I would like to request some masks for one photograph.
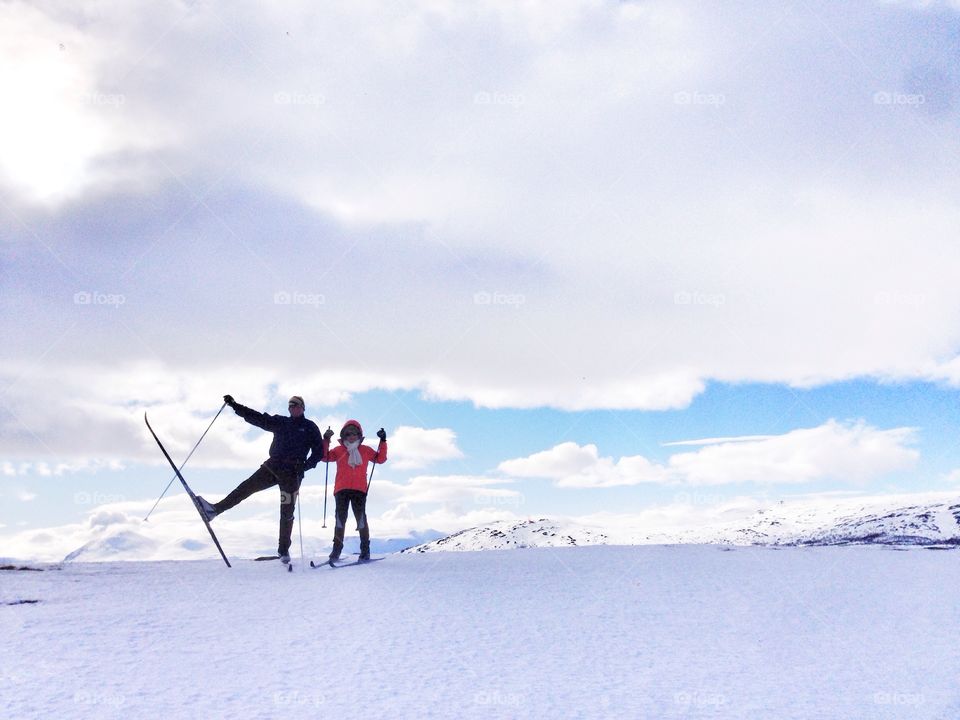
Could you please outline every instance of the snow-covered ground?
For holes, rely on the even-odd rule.
[[[960,602],[960,556],[956,552],[869,546],[788,548],[689,546],[605,546],[499,551],[392,555],[370,566],[285,572],[279,564],[236,560],[232,570],[217,561],[70,563],[41,572],[0,571],[0,712],[2,718],[366,718],[680,718],[915,719],[960,717]]]

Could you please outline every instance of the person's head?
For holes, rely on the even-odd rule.
[[[348,420],[341,429],[340,438],[343,442],[350,442],[362,440],[363,437],[361,424],[354,420]]]
[[[305,406],[303,398],[300,396],[292,396],[288,402],[288,408],[290,416],[295,418],[302,417],[305,410]]]

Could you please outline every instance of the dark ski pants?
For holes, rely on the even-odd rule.
[[[288,466],[272,466],[265,462],[262,466],[223,499],[213,505],[219,514],[235,506],[253,494],[277,485],[281,490],[278,554],[283,555],[289,554],[297,497],[302,476],[302,470]]]
[[[366,493],[358,490],[341,490],[334,495],[336,503],[335,510],[335,517],[336,521],[332,552],[331,557],[339,557],[342,550],[348,511],[351,505],[357,524],[361,542],[361,553],[369,553],[370,545],[370,533],[365,513]]]

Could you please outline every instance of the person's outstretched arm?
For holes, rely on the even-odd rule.
[[[268,431],[275,431],[278,425],[278,416],[265,414],[251,409],[236,402],[230,394],[224,396],[224,400],[236,413],[239,416],[247,422],[255,426]]]

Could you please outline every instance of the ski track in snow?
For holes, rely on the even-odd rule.
[[[0,572],[0,714],[4,718],[364,718],[610,718],[943,719],[960,717],[957,669],[960,665],[960,563],[956,552],[870,547],[781,548],[696,546],[593,547],[394,555],[372,566],[285,570],[280,565],[237,560],[232,571],[216,561],[69,564],[46,572]],[[40,599],[36,605],[8,605],[22,599]]]

